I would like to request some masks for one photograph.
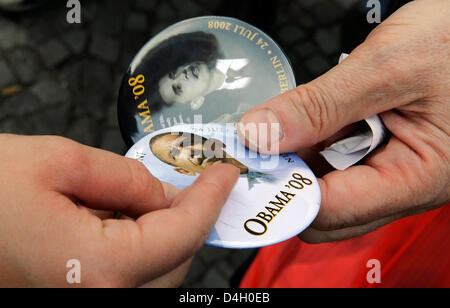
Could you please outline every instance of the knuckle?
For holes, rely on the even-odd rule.
[[[327,124],[331,122],[331,116],[336,115],[335,108],[331,108],[335,105],[333,100],[327,99],[326,92],[319,87],[309,85],[305,85],[299,87],[288,96],[288,99],[298,114],[304,117],[308,123],[311,130],[309,133],[316,137],[321,136],[327,128]]]
[[[364,54],[368,60],[367,64],[373,72],[371,77],[373,91],[382,93],[387,92],[409,94],[422,94],[428,86],[433,69],[435,69],[434,64],[426,60],[429,51],[422,49],[423,38],[406,41],[401,38],[398,38],[396,33],[385,27],[370,35],[365,44]],[[414,49],[414,53],[410,52]],[[418,54],[422,55],[419,58]]]
[[[40,164],[40,172],[37,174],[43,178],[47,178],[51,181],[56,181],[60,182],[62,178],[67,179],[73,178],[76,180],[77,175],[82,175],[87,168],[89,168],[89,160],[87,155],[81,146],[81,145],[72,140],[61,137],[46,137],[42,141],[41,147],[44,149],[44,157],[41,157],[43,163]]]
[[[208,183],[204,183],[205,188],[203,189],[207,189],[208,193],[213,197],[216,197],[212,200],[216,200],[218,196],[222,196],[224,193],[224,189],[218,183],[214,182],[206,182]]]
[[[49,151],[48,152],[52,156],[48,158],[48,162],[53,165],[65,169],[68,167],[74,169],[82,168],[86,165],[87,161],[86,157],[80,145],[74,141],[64,138],[60,137],[56,137],[48,141],[46,145]]]
[[[144,191],[149,195],[153,195],[155,187],[154,186],[156,181],[143,164],[135,160],[127,159],[126,161],[127,163],[130,181],[130,186],[134,191],[134,195],[143,195],[139,192]]]

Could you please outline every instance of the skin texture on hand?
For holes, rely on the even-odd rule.
[[[317,243],[341,240],[361,235],[400,218],[438,208],[450,201],[450,120],[450,2],[446,0],[416,0],[401,8],[371,33],[363,44],[356,48],[344,62],[317,79],[271,100],[244,115],[240,122],[242,128],[251,123],[279,123],[281,128],[277,139],[273,138],[269,142],[279,142],[279,152],[289,152],[318,150],[331,143],[354,123],[379,113],[384,123],[392,135],[388,143],[376,151],[360,165],[341,171],[329,172],[320,179],[322,194],[322,205],[318,217],[311,227],[301,234],[300,238],[311,243]],[[240,132],[241,139],[249,146],[261,150],[269,148],[267,144],[261,145],[254,140],[247,139],[245,132]]]
[[[0,135],[0,183],[2,187],[0,196],[0,287],[133,287],[145,285],[155,287],[174,287],[181,284],[187,272],[190,261],[199,248],[203,245],[239,175],[239,169],[227,164],[214,166],[205,171],[191,187],[181,191],[168,184],[160,182],[149,173],[141,163],[104,151],[87,147],[61,137],[29,137],[9,135]],[[69,270],[65,265],[72,259],[80,260],[81,267],[81,285],[69,285],[65,278]],[[126,215],[118,219],[113,219],[116,210]]]

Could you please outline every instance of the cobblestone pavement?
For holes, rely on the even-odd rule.
[[[123,154],[127,151],[119,131],[116,110],[117,95],[122,76],[134,55],[147,40],[164,28],[180,20],[201,15],[228,15],[240,18],[264,30],[278,42],[292,61],[298,83],[306,83],[335,65],[341,52],[346,51],[344,45],[353,39],[358,40],[354,34],[355,24],[346,29],[350,9],[354,8],[358,0],[272,0],[246,1],[206,0],[98,0],[82,1],[82,25],[75,25],[66,23],[66,1],[57,0],[36,11],[13,15],[0,12],[0,133],[34,134],[48,134],[66,136],[84,144]],[[183,287],[229,287],[231,277],[237,268],[253,255],[255,250],[232,250],[204,247],[194,260],[191,270],[184,283]]]

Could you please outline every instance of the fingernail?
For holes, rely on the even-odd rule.
[[[261,109],[245,114],[239,123],[238,128],[241,138],[244,138],[249,148],[253,150],[268,153],[278,149],[279,142],[285,136],[279,120],[275,113],[268,109]]]

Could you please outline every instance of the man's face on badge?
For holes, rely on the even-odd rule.
[[[164,101],[169,104],[176,103],[180,103],[182,104],[189,103],[197,99],[203,98],[203,96],[207,94],[210,84],[210,72],[207,65],[201,62],[194,62],[178,68],[173,72],[163,77],[159,83],[159,88],[160,94]]]
[[[235,159],[229,156],[223,149],[225,146],[220,141],[213,139],[206,139],[194,134],[164,134],[153,138],[150,145],[151,150],[156,157],[162,161],[175,167],[174,170],[182,174],[193,176],[201,173],[210,166],[221,163],[228,163],[233,165],[240,169],[240,173],[244,174],[248,173],[248,168]]]

